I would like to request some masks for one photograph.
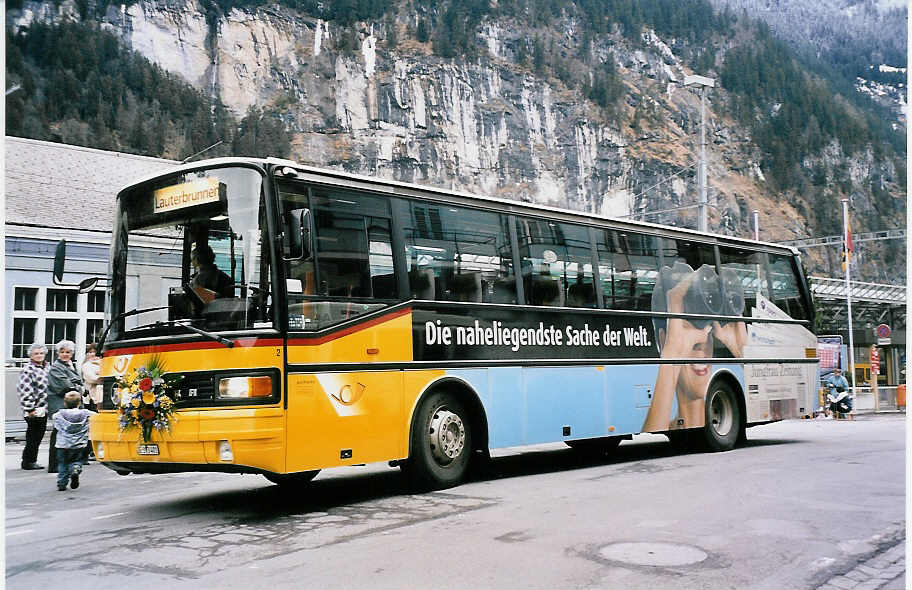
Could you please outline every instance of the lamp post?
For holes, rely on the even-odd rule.
[[[707,88],[713,88],[715,83],[714,79],[697,75],[690,75],[684,77],[684,87],[695,86],[700,87],[701,111],[701,127],[700,150],[698,173],[699,197],[699,222],[698,229],[703,232],[708,231],[708,212],[706,166],[705,143],[705,97]]]
[[[851,236],[849,221],[849,199],[842,199],[843,213],[843,256],[845,263],[845,287],[847,307],[848,331],[849,349],[849,369],[851,376],[853,410],[857,409],[854,349],[852,313],[852,298],[850,274],[852,249],[850,244]]]

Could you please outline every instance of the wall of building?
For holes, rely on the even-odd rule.
[[[54,294],[76,291],[76,284],[81,280],[92,277],[103,277],[107,274],[109,249],[106,235],[95,232],[78,232],[68,241],[66,273],[63,280],[68,285],[55,285],[53,279],[53,261],[57,240],[40,236],[42,231],[31,230],[36,236],[17,235],[17,230],[8,231],[5,240],[6,253],[5,264],[5,293],[6,309],[4,330],[6,334],[3,353],[7,366],[19,364],[26,358],[21,347],[14,347],[21,339],[21,323],[28,322],[34,325],[33,340],[50,345],[61,339],[54,331],[54,325],[63,322],[76,323],[75,333],[67,334],[77,344],[76,359],[82,359],[87,342],[92,339],[91,328],[96,327],[103,319],[103,287],[99,287],[91,303],[89,294],[76,294],[75,307],[53,310]],[[33,302],[24,300],[16,294],[23,295],[26,289],[35,294],[33,305],[20,305]],[[30,307],[33,309],[16,309],[16,307]],[[13,329],[18,322],[20,330]]]

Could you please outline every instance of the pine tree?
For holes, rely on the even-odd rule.
[[[425,18],[420,18],[417,25],[416,34],[416,38],[420,43],[425,43],[429,40],[430,36],[427,23]]]
[[[385,44],[388,49],[395,49],[398,43],[398,36],[397,25],[395,16],[392,12],[388,14],[385,24],[385,29],[386,35]]]

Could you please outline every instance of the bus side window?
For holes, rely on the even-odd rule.
[[[715,268],[715,259],[714,250],[711,245],[688,240],[664,238],[662,240],[664,266],[673,267],[676,262],[683,262],[689,265],[693,270],[697,270],[704,265],[709,265]]]
[[[410,202],[408,219],[403,222],[410,298],[418,299],[448,301],[516,303],[515,282],[512,266],[512,253],[506,216],[497,213],[432,203]]]
[[[648,235],[625,231],[605,229],[598,232],[597,248],[599,260],[599,272],[602,288],[605,308],[611,309],[651,311],[652,307],[651,300],[658,273],[658,255],[656,237]]]
[[[390,208],[388,199],[351,191],[313,188],[311,192],[311,204],[314,215],[316,254],[317,294],[335,297],[355,298],[396,299],[396,282],[394,278],[391,238]]]
[[[524,218],[518,218],[518,238],[520,249],[520,259],[526,304],[545,306],[596,307],[596,296],[594,287],[592,251],[587,227],[553,221]]]
[[[756,306],[756,296],[758,292],[766,298],[770,298],[766,276],[766,253],[741,249],[736,247],[720,246],[720,267],[723,272],[727,269],[733,271],[737,276],[742,286],[745,300],[745,307],[744,314],[750,317],[752,308]]]
[[[393,260],[391,215],[389,198],[361,192],[320,187],[309,187],[303,183],[282,181],[279,185],[282,214],[283,231],[290,231],[290,220],[295,210],[309,209],[313,218],[313,233],[314,256],[310,259],[297,258],[287,251],[282,254],[286,258],[284,267],[288,297],[289,329],[310,329],[322,327],[386,305],[388,301],[398,299],[398,289]],[[316,301],[317,296],[326,300]]]
[[[772,292],[771,300],[778,307],[794,319],[803,320],[809,319],[809,314],[802,295],[792,257],[769,254],[769,269]]]

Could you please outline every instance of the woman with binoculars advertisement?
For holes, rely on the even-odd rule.
[[[704,265],[696,272],[684,262],[677,262],[673,268],[662,267],[652,297],[652,310],[677,314],[723,315],[741,317],[744,310],[744,294],[738,277],[731,270],[723,270],[721,278],[712,266]],[[642,432],[649,432],[702,427],[705,423],[705,400],[712,376],[711,364],[694,362],[687,364],[659,364],[653,397],[642,428]],[[687,319],[676,317],[654,319],[657,342],[662,360],[714,358],[715,340],[724,345],[733,358],[743,357],[748,335],[744,321],[728,322],[706,319]],[[677,416],[672,415],[676,404]]]

